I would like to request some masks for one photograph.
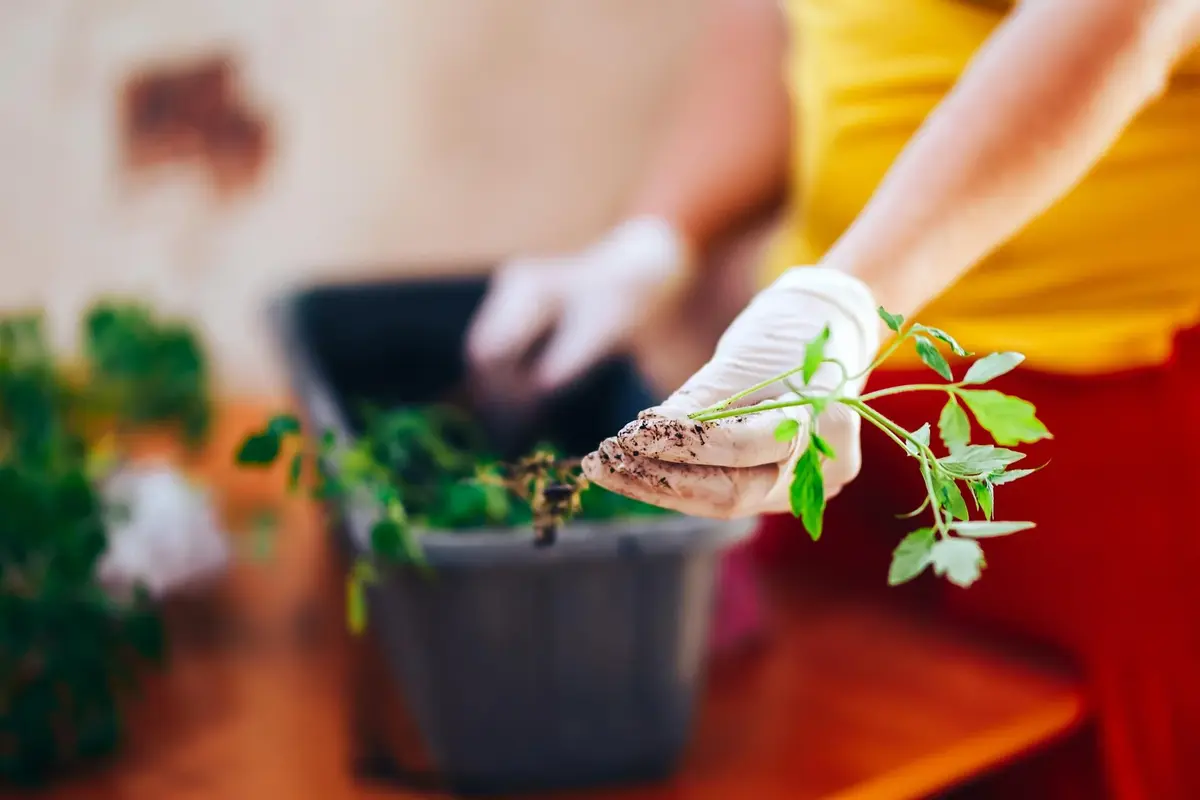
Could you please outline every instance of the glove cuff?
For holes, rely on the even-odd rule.
[[[823,300],[838,309],[857,329],[862,349],[863,364],[870,364],[880,347],[883,324],[878,312],[878,305],[870,288],[862,281],[838,269],[819,266],[804,266],[788,268],[773,284],[771,288],[790,293],[800,293]]]

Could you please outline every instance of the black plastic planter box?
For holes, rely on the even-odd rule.
[[[581,787],[667,777],[675,767],[688,738],[704,665],[717,565],[721,551],[748,533],[749,525],[679,517],[650,517],[599,524],[564,526],[554,547],[534,548],[532,530],[423,534],[423,548],[436,574],[432,578],[397,567],[368,591],[368,636],[388,685],[360,687],[377,697],[377,708],[409,719],[387,721],[408,730],[384,745],[394,775],[409,783],[478,794]],[[437,401],[456,394],[464,377],[462,354],[465,329],[486,288],[482,279],[459,279],[313,288],[290,297],[277,307],[277,320],[293,384],[310,429],[332,430],[340,437],[354,436],[357,424],[351,411],[363,400],[382,408]],[[536,438],[554,441],[571,454],[585,453],[652,402],[630,364],[615,360],[598,369],[540,414]],[[365,510],[348,509],[339,547],[351,552],[364,545],[370,518]]]

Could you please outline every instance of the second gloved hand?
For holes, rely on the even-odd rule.
[[[825,363],[808,383],[809,388],[853,397],[861,391],[867,370],[878,349],[881,327],[873,295],[863,283],[840,271],[819,267],[797,267],[788,271],[749,304],[722,337],[711,360],[661,405],[645,412],[583,461],[586,478],[618,493],[684,513],[715,518],[734,518],[789,510],[789,486],[796,463],[808,446],[813,423],[812,410],[803,405],[703,423],[690,422],[687,416],[802,364],[807,343],[830,329],[824,356],[839,363]],[[860,465],[860,419],[856,412],[835,402],[815,419],[816,430],[834,450],[837,458],[823,462],[826,496],[832,496],[857,475]],[[742,399],[739,406],[796,397],[791,387],[776,383]],[[788,417],[799,423],[800,434],[787,441],[776,440],[775,430]]]
[[[603,240],[579,253],[558,257],[516,259],[501,266],[494,276],[493,284],[468,333],[467,356],[474,371],[485,376],[494,371],[512,372],[513,366],[525,360],[543,335],[549,334],[548,344],[532,366],[535,391],[548,392],[565,384],[628,343],[639,327],[684,285],[690,257],[684,240],[668,223],[655,217],[634,218],[613,229]]]

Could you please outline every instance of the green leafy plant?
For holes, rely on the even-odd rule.
[[[139,665],[162,660],[165,644],[159,616],[146,594],[139,590],[132,597],[116,598],[106,593],[97,578],[98,562],[106,550],[108,524],[121,509],[108,507],[97,487],[111,465],[97,450],[96,439],[115,424],[177,423],[193,437],[202,435],[198,421],[208,417],[208,398],[204,391],[204,364],[196,338],[183,327],[157,321],[140,307],[106,303],[92,309],[85,330],[83,369],[69,369],[56,359],[45,338],[40,314],[19,314],[0,319],[0,779],[21,784],[41,783],[76,762],[111,752],[121,742],[123,693],[135,686]]]
[[[421,531],[453,531],[468,535],[473,531],[534,529],[536,546],[553,545],[560,526],[570,518],[598,520],[669,512],[609,492],[584,480],[577,461],[562,459],[551,446],[543,446],[514,463],[504,463],[488,450],[482,428],[463,410],[445,404],[399,408],[385,412],[367,409],[363,433],[348,443],[339,443],[328,431],[306,452],[299,419],[287,414],[273,417],[243,440],[235,457],[239,465],[262,468],[286,461],[288,486],[297,490],[305,487],[318,500],[337,500],[339,505],[361,504],[373,510],[368,553],[349,573],[347,611],[350,628],[360,630],[365,616],[362,586],[375,578],[380,563],[426,566],[420,546]]]
[[[701,423],[784,408],[807,407],[814,418],[832,404],[842,404],[887,436],[914,459],[923,479],[926,495],[919,508],[904,517],[915,517],[928,511],[932,522],[909,533],[894,551],[888,579],[892,586],[910,581],[929,569],[964,588],[978,579],[986,564],[980,540],[1034,528],[1034,522],[994,520],[995,488],[1032,474],[1036,470],[1011,468],[1025,456],[1011,446],[1039,441],[1052,436],[1028,401],[981,386],[1015,369],[1025,358],[1017,352],[992,353],[974,361],[958,380],[940,345],[962,359],[972,355],[945,331],[915,323],[906,326],[903,318],[879,308],[880,317],[895,336],[863,374],[851,376],[845,367],[825,357],[828,328],[807,346],[802,364],[690,416]],[[797,462],[790,486],[790,508],[814,540],[821,537],[826,500],[821,464],[837,455],[815,431]],[[843,394],[843,386],[877,368],[906,343],[912,343],[922,362],[948,382],[941,384],[913,384],[885,388],[858,396]],[[938,392],[947,398],[937,421],[908,430],[874,409],[871,402],[884,397],[909,392]],[[737,404],[754,393],[779,383],[795,389],[797,398],[744,406]],[[841,366],[843,381],[831,392],[808,386],[820,366],[828,362]],[[794,418],[780,423],[775,432],[776,438],[785,442],[800,435],[804,427]],[[996,444],[972,443],[969,413]],[[947,454],[936,455],[930,441],[934,423]],[[979,518],[972,519],[968,496]]]
[[[84,322],[84,351],[90,366],[89,392],[124,424],[136,426],[168,422],[179,425],[187,440],[193,444],[201,443],[208,431],[211,419],[207,366],[199,340],[186,324],[158,319],[148,306],[107,301],[92,306]]]

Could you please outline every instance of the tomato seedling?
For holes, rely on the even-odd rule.
[[[1035,470],[1010,468],[1026,456],[1009,447],[1052,437],[1028,401],[991,389],[977,388],[1015,369],[1025,358],[1017,352],[995,352],[974,361],[958,381],[935,341],[960,357],[972,356],[946,331],[914,323],[906,326],[903,318],[880,308],[878,314],[895,336],[871,365],[859,375],[851,375],[842,367],[842,382],[831,392],[808,385],[820,365],[835,362],[825,357],[828,328],[808,344],[802,364],[689,416],[701,423],[786,408],[808,407],[812,421],[831,404],[843,404],[887,436],[916,460],[927,494],[919,508],[903,517],[914,517],[929,510],[932,523],[908,534],[894,551],[888,579],[891,586],[908,582],[928,569],[964,588],[977,581],[986,563],[979,539],[1006,535],[1035,527],[1033,522],[993,520],[995,488],[1032,474]],[[821,463],[837,456],[813,428],[789,417],[778,426],[774,434],[781,442],[807,435],[807,445],[797,461],[790,485],[790,508],[814,540],[821,536],[826,500]],[[844,394],[844,386],[878,368],[904,344],[911,342],[922,362],[947,382],[893,386],[860,395]],[[931,448],[931,422],[909,431],[871,406],[878,398],[909,392],[940,392],[948,397],[935,425],[948,454],[940,457]],[[796,388],[797,397],[740,407],[739,401],[777,384]],[[968,411],[996,444],[971,444]],[[969,494],[981,519],[972,519],[965,496]]]

